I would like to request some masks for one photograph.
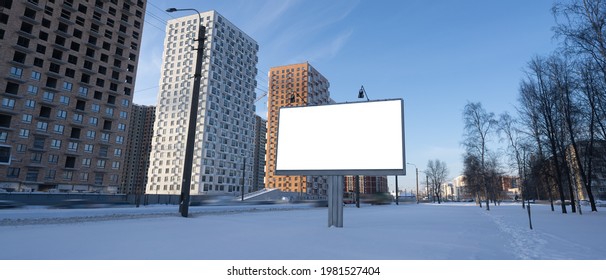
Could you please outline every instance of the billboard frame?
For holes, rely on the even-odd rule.
[[[303,106],[281,107],[278,114],[278,127],[276,149],[276,163],[274,171],[276,175],[286,175],[319,176],[360,175],[373,176],[406,175],[405,144],[404,100],[400,98],[396,98],[394,99],[388,99],[354,102],[338,103],[310,106]],[[401,149],[402,153],[401,162],[401,168],[389,169],[382,168],[372,169],[312,169],[278,169],[279,165],[280,141],[281,122],[280,121],[283,109],[284,110],[309,107],[318,107],[352,105],[377,102],[391,102],[395,101],[400,101],[401,135]]]

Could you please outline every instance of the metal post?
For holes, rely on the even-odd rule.
[[[416,201],[418,205],[419,202],[419,181],[418,172],[418,168],[414,168],[416,169]]]
[[[356,207],[359,208],[360,206],[360,188],[359,179],[359,175],[356,175],[354,178],[355,193],[356,197],[355,196],[356,203]]]
[[[399,201],[398,186],[398,177],[396,174],[395,178],[396,188],[395,196],[396,200],[396,205],[399,205]]]
[[[328,197],[328,227],[334,226],[339,228],[343,227],[343,176],[330,176],[328,188],[329,188]]]
[[[205,27],[202,23],[202,18],[196,9],[179,9],[171,8],[166,10],[168,12],[183,11],[188,10],[195,11],[198,15],[199,19],[198,26],[198,35],[196,40],[198,43],[194,76],[194,81],[190,106],[189,121],[188,126],[186,146],[185,150],[184,167],[182,180],[179,211],[183,217],[188,217],[188,211],[190,199],[191,179],[193,163],[193,158],[195,142],[195,137],[200,88],[203,57],[203,51],[205,36]]]
[[[245,174],[246,158],[247,157],[243,156],[243,163],[242,174],[243,172],[242,179],[244,181],[242,181],[241,200],[244,201],[245,182]]]

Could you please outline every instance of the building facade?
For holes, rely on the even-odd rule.
[[[132,108],[127,140],[127,147],[125,155],[125,162],[123,170],[124,174],[122,176],[123,180],[119,192],[125,194],[143,194],[147,181],[147,173],[149,166],[149,157],[151,149],[151,141],[153,134],[153,127],[155,119],[155,107],[133,104]]]
[[[276,188],[286,192],[293,192],[317,195],[325,195],[327,188],[327,177],[300,176],[275,176],[276,150],[279,108],[287,106],[307,106],[334,103],[330,98],[329,89],[329,82],[324,76],[308,63],[303,63],[274,67],[271,68],[268,74],[269,87],[268,100],[267,135],[265,185],[270,188]],[[308,133],[314,133],[314,130]]]
[[[265,166],[266,162],[265,159],[267,138],[267,121],[260,116],[256,115],[255,130],[254,154],[253,165],[253,182],[252,191],[257,191],[265,188],[264,180],[265,174]]]
[[[363,176],[359,176],[359,181],[360,193],[363,194],[390,193],[389,192],[387,176]],[[354,193],[356,192],[355,187],[355,176],[344,176],[344,192]]]
[[[571,173],[576,195],[581,200],[589,200],[589,198],[581,170],[578,163],[580,159],[585,176],[585,180],[591,180],[591,191],[595,200],[606,200],[606,141],[594,141],[591,153],[588,152],[589,141],[579,141],[577,144],[578,148],[577,149],[579,159],[577,159],[577,154],[571,145],[568,146],[566,152],[566,159],[571,169]],[[591,177],[587,175],[591,173]]]
[[[128,128],[146,5],[146,1],[102,0],[77,1],[69,0],[41,1],[37,0],[17,1],[0,1],[0,124],[0,188],[20,191],[97,192],[116,193],[121,183]]]
[[[157,99],[156,116],[146,191],[152,194],[180,194],[183,174],[188,122],[194,75],[198,44],[196,40],[201,20],[206,29],[203,51],[204,55],[202,68],[190,193],[194,195],[207,194],[238,194],[249,191],[252,186],[255,112],[254,104],[256,83],[258,46],[256,42],[216,11],[208,11],[202,13],[169,20],[166,29],[160,87]]]

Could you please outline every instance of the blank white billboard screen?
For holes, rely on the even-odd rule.
[[[404,114],[404,105],[401,99],[390,100],[336,104],[302,107],[281,107],[279,113],[278,135],[275,174],[281,175],[405,175]]]

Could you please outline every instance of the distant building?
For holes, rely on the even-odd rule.
[[[332,102],[329,92],[329,82],[324,76],[308,63],[303,63],[274,67],[271,68],[268,74],[269,87],[268,100],[267,135],[265,184],[269,188],[276,188],[286,192],[294,192],[311,194],[316,195],[325,195],[327,188],[327,177],[300,176],[275,176],[277,135],[278,123],[278,112],[281,107],[290,106],[306,106],[324,104],[328,104]],[[321,135],[314,131],[308,131],[312,135],[317,134],[319,138]]]
[[[447,183],[443,183],[441,189],[441,197],[444,201],[451,200],[456,200],[456,194],[454,184],[451,182],[445,182]]]
[[[0,188],[18,191],[83,192],[117,193],[123,181],[122,172],[124,167],[128,128],[130,117],[146,7],[146,1],[140,0],[41,1],[37,0],[19,1],[0,1],[0,138]]]
[[[147,181],[147,173],[149,166],[149,157],[151,149],[151,141],[153,134],[153,127],[155,119],[155,106],[145,106],[133,104],[132,109],[127,141],[127,148],[125,154],[125,162],[122,177],[124,181],[120,188],[120,193],[127,194],[143,194]]]
[[[197,52],[191,45],[197,36],[201,20],[206,29],[202,67],[200,93],[197,118],[190,195],[213,194],[225,194],[236,195],[249,192],[253,184],[253,163],[255,112],[254,106],[258,56],[258,43],[215,10],[169,20],[166,27],[160,85],[158,95],[146,194],[180,194],[183,175],[189,113],[195,73]]]
[[[463,201],[467,200],[474,199],[467,188],[466,178],[463,174],[459,176],[455,177],[452,182],[453,192],[454,199],[457,201]]]
[[[606,200],[606,141],[595,141],[592,153],[591,176],[591,189],[595,200]],[[580,200],[588,200],[589,198],[581,176],[579,165],[577,164],[576,155],[571,144],[567,148],[567,152],[566,159],[571,167],[572,179]],[[588,162],[587,141],[579,141],[577,149],[583,165],[584,171],[587,175],[589,173],[588,166]]]
[[[388,181],[386,176],[359,176],[359,185],[361,194],[389,193],[388,185]],[[356,192],[355,187],[355,176],[344,176],[344,192]]]
[[[253,181],[252,191],[256,191],[265,188],[264,180],[265,174],[265,169],[266,161],[265,161],[267,137],[267,121],[256,114],[255,119],[256,119],[255,126],[255,134],[253,158]]]
[[[510,176],[504,175],[506,176],[500,176],[500,182],[501,186],[500,190],[502,191],[502,198],[513,199],[517,196],[521,196],[521,181],[519,177],[515,176]]]

